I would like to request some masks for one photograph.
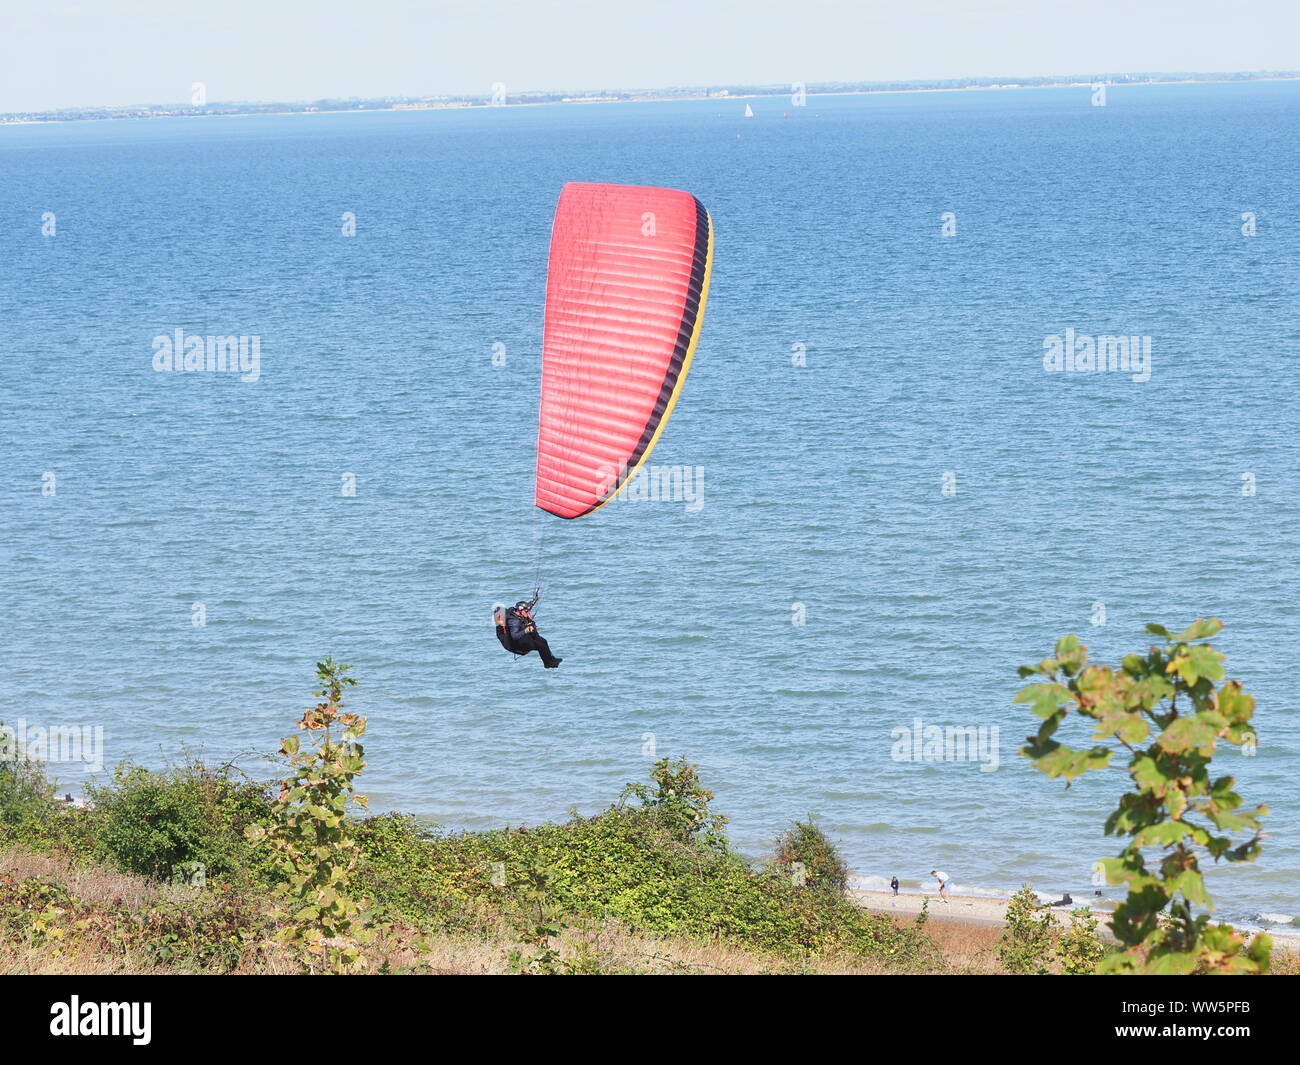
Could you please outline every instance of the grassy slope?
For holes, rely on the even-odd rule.
[[[296,966],[264,938],[267,927],[251,924],[236,961],[193,955],[177,943],[174,958],[160,959],[155,943],[130,933],[155,927],[158,912],[194,913],[201,892],[118,871],[101,863],[82,863],[21,848],[0,849],[0,923],[9,918],[0,941],[0,975],[46,973],[153,973],[176,974],[218,971],[237,973],[292,973]],[[561,954],[573,958],[586,953],[599,971],[676,974],[871,973],[894,971],[884,963],[847,955],[803,959],[695,937],[638,935],[615,924],[593,928],[567,928],[559,938]],[[417,943],[413,934],[405,944],[401,930],[383,945],[391,951],[398,971],[455,974],[504,974],[510,972],[509,954],[522,946],[505,922],[472,934],[433,933]],[[63,890],[53,905],[30,910],[22,931],[14,920],[15,884],[57,885]],[[40,923],[39,915],[51,909],[62,909],[64,934],[51,936],[59,922]],[[963,950],[970,948],[971,929],[953,926]]]

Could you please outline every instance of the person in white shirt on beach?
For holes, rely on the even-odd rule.
[[[930,875],[937,879],[939,887],[939,896],[941,900],[947,903],[946,891],[949,878],[947,873],[942,871],[932,870]]]

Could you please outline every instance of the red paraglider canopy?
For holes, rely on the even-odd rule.
[[[589,514],[614,496],[648,457],[671,413],[695,351],[707,297],[712,257],[712,224],[706,208],[690,193],[662,188],[570,183],[561,192],[553,226],[547,288],[535,502],[539,508],[567,519]]]

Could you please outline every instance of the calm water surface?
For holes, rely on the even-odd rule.
[[[959,889],[1036,887],[1088,896],[1091,862],[1119,850],[1100,828],[1126,778],[1099,774],[1064,793],[1015,755],[1031,718],[1012,704],[1018,663],[1039,660],[1063,632],[1078,631],[1102,660],[1145,646],[1142,624],[1221,615],[1230,668],[1260,700],[1258,756],[1222,755],[1247,798],[1273,807],[1264,859],[1212,879],[1228,916],[1298,912],[1297,718],[1291,668],[1297,654],[1300,330],[1300,83],[1115,88],[1097,109],[1087,88],[815,98],[799,110],[783,100],[697,102],[52,125],[0,129],[0,651],[7,673],[0,718],[104,725],[107,758],[159,765],[189,747],[269,775],[266,753],[310,700],[314,662],[328,653],[356,667],[354,708],[368,715],[371,803],[474,829],[598,811],[660,754],[697,760],[740,849],[757,856],[790,818],[814,813],[863,879],[950,871]],[[703,468],[704,504],[620,502],[579,523],[532,514],[530,497],[547,246],[555,197],[568,179],[666,185],[693,190],[714,214],[718,251],[702,345],[655,464]],[[152,339],[175,331],[261,337],[261,378],[152,372]],[[1044,373],[1043,339],[1066,331],[1151,337],[1152,377]],[[490,604],[527,593],[541,545],[544,631],[567,661],[557,672],[509,659],[491,636]],[[998,764],[895,761],[893,730],[922,723],[998,727]],[[86,774],[60,765],[61,786],[77,791]],[[340,236],[342,213],[356,213],[357,236]],[[44,211],[56,212],[57,237],[40,234]],[[944,211],[956,212],[957,237],[941,236]],[[1244,211],[1256,213],[1258,236],[1241,235]]]

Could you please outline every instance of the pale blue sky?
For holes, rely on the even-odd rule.
[[[280,100],[489,91],[493,82],[504,82],[509,93],[534,89],[649,88],[666,86],[1155,70],[1248,70],[1300,67],[1300,0],[774,0],[349,0],[212,0],[200,4],[184,0],[0,0],[0,111],[87,105],[188,102],[191,82],[205,82],[209,100]]]

